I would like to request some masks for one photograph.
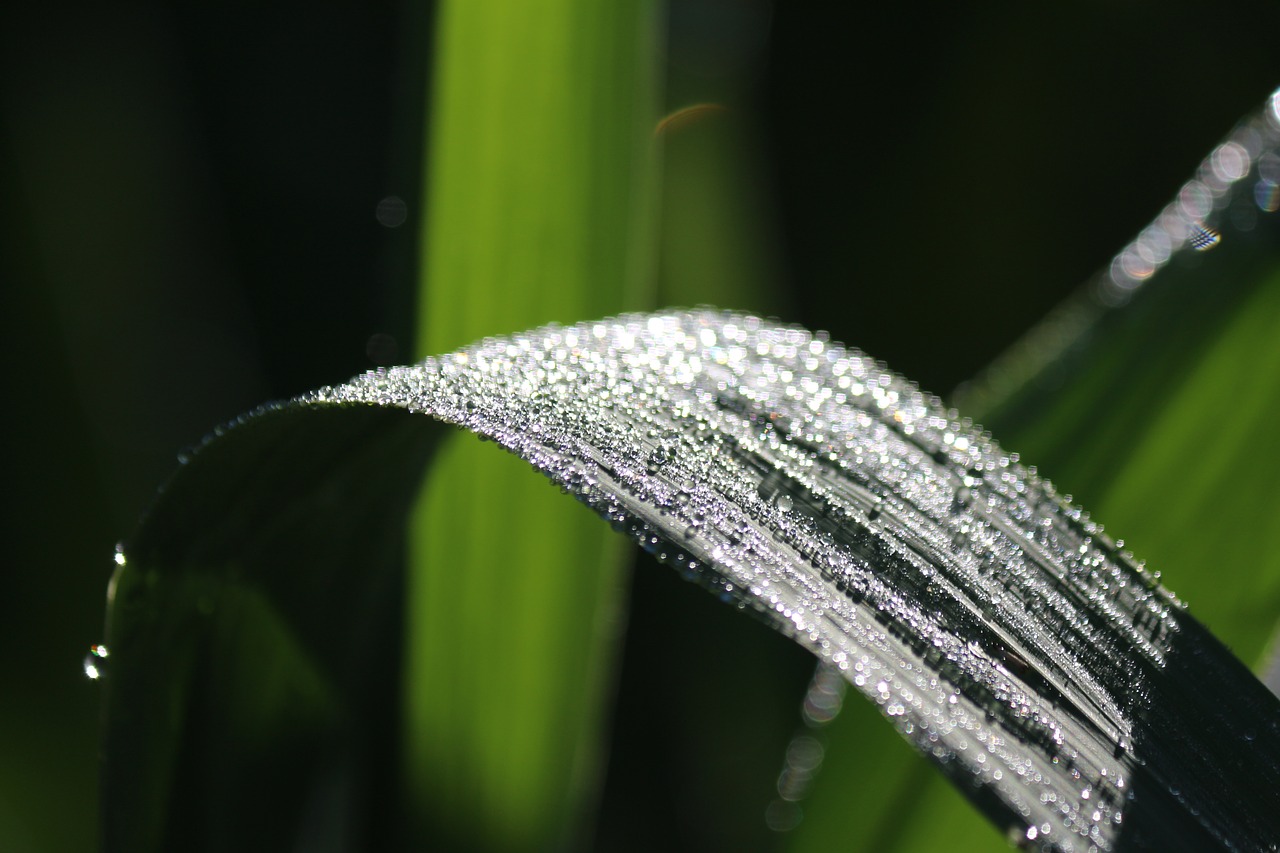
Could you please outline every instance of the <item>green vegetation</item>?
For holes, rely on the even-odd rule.
[[[647,307],[652,302],[655,85],[657,8],[646,0],[604,4],[557,0],[539,4],[453,3],[442,7],[426,169],[426,211],[418,306],[419,356],[446,352],[485,336]],[[502,451],[458,435],[434,460],[411,520],[405,679],[405,769],[418,811],[441,831],[496,849],[537,851],[562,847],[578,835],[603,767],[600,742],[625,592],[626,544],[576,502],[547,500],[545,479]]]
[[[787,279],[748,144],[753,119],[740,89],[701,82],[697,70],[670,71],[668,104],[662,104],[662,9],[653,3],[561,0],[534,9],[461,2],[441,4],[428,98],[404,80],[423,68],[402,58],[400,105],[415,125],[430,101],[428,141],[411,152],[427,151],[417,310],[379,315],[413,248],[337,248],[336,234],[372,232],[373,189],[359,150],[326,147],[323,121],[300,143],[289,121],[360,100],[342,90],[373,51],[290,87],[287,63],[235,84],[219,76],[231,65],[220,20],[118,18],[8,26],[3,187],[16,222],[3,233],[5,315],[15,319],[4,354],[26,397],[6,436],[13,458],[12,585],[2,620],[15,655],[0,723],[7,768],[0,776],[0,848],[71,853],[92,845],[98,689],[74,673],[84,648],[100,639],[100,593],[114,543],[170,469],[172,452],[257,402],[337,381],[366,366],[359,349],[371,331],[395,327],[402,362],[495,334],[659,304],[714,304],[780,313],[821,328],[859,319],[839,335],[906,370],[956,351],[950,339],[927,353],[897,313],[876,310],[839,271],[811,290]],[[423,433],[407,427],[394,443],[360,451],[360,429],[329,435],[282,461],[246,448],[243,470],[207,473],[225,498],[263,467],[326,454],[349,460],[339,481],[353,507],[350,532],[397,543],[398,518],[380,518],[375,509],[416,493],[407,591],[363,587],[366,577],[392,578],[398,543],[348,562],[311,552],[264,591],[203,572],[164,594],[175,624],[191,614],[220,614],[214,641],[199,650],[177,642],[150,690],[162,710],[186,672],[209,673],[210,710],[136,747],[139,769],[168,749],[205,757],[246,738],[335,732],[337,713],[326,680],[367,687],[368,703],[340,712],[369,725],[369,762],[337,772],[280,741],[281,771],[239,767],[230,753],[209,786],[207,812],[162,816],[138,838],[155,837],[165,820],[229,845],[294,839],[297,825],[266,825],[292,815],[305,786],[368,787],[361,815],[331,814],[308,830],[332,838],[405,809],[424,823],[408,829],[511,850],[589,838],[626,605],[626,543],[507,454],[463,436],[448,436],[421,492],[412,475]],[[1193,276],[1116,313],[1072,364],[1069,384],[1053,377],[973,414],[1130,544],[1246,662],[1260,662],[1280,612],[1273,426],[1280,412],[1279,280],[1274,254],[1233,255],[1230,237]],[[899,850],[1000,848],[1005,843],[862,702],[856,698],[828,732],[827,762],[794,835],[771,836],[760,817],[767,801],[736,804],[758,823],[753,840],[787,849]],[[831,253],[872,252],[912,211],[928,245],[930,216],[946,207],[949,230],[934,236],[952,281],[878,277],[857,286],[882,291],[922,289],[897,307],[920,312],[921,328],[962,326],[976,353],[1001,345],[1000,323],[1022,322],[1013,308],[990,322],[946,300],[984,275],[978,260],[1007,240],[1022,248],[1020,195],[998,194],[994,210],[955,227],[960,192],[946,180],[897,191],[944,130],[962,153],[999,147],[955,130],[968,101],[944,86],[929,130],[866,170],[871,226],[838,231]],[[356,41],[344,18],[299,29],[285,15],[233,43],[258,60],[296,39],[318,55]],[[1267,91],[1254,80],[1225,95],[1208,75],[1172,98],[1217,128]],[[258,116],[218,135],[187,114],[182,88],[213,91],[221,109]],[[358,474],[381,454],[405,453],[406,479],[383,495]],[[661,114],[698,99],[731,106],[655,140]],[[307,218],[329,192],[362,205],[359,220]],[[263,514],[284,500],[329,501],[334,493],[299,482],[297,494],[258,496]],[[733,733],[776,724],[769,707],[743,702]],[[689,753],[725,757],[715,732],[692,721]],[[1207,139],[1162,125],[1186,150],[1176,178],[1192,168]],[[1140,196],[1117,226],[1124,237],[1157,208]],[[980,89],[993,73],[980,57],[954,87]],[[1235,75],[1249,77],[1270,55],[1241,48]],[[375,273],[347,259],[382,261],[376,299],[355,287]],[[402,593],[409,606],[405,655],[387,647],[400,628]],[[703,791],[729,790],[734,770],[711,769]],[[981,364],[953,356],[958,374],[934,373],[926,381],[956,381]],[[167,26],[201,48],[176,60]],[[794,126],[810,147],[851,145]],[[207,536],[227,547],[240,532],[233,520]],[[1029,291],[1060,273],[1055,268],[1018,279]],[[856,134],[882,141],[901,129],[871,125]],[[273,161],[245,141],[261,139],[284,152]],[[161,802],[172,778],[136,792]],[[286,543],[263,540],[254,546],[288,559]],[[200,521],[197,513],[173,522],[173,539]],[[311,631],[284,632],[281,607]],[[239,799],[235,773],[260,774]],[[1049,227],[1053,247],[1079,239]],[[248,653],[256,665],[219,667]],[[851,838],[849,810],[865,815]],[[234,564],[232,550],[202,557]],[[1103,245],[1081,263],[1105,263]],[[353,538],[333,554],[360,553]],[[403,726],[409,747],[392,751]]]

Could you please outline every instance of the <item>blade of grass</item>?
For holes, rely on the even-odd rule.
[[[1124,455],[1105,472],[1107,482],[1082,490],[1101,505],[1099,513],[1168,579],[1202,619],[1245,660],[1259,663],[1280,612],[1280,561],[1275,540],[1280,509],[1273,485],[1277,471],[1266,455],[1280,410],[1280,339],[1275,335],[1274,318],[1280,315],[1280,274],[1271,273],[1240,301],[1222,323],[1205,327],[1203,311],[1186,313],[1178,331],[1154,334],[1171,349],[1194,349],[1195,363],[1163,380],[1136,381],[1140,401],[1122,401],[1147,411],[1145,428],[1126,442]],[[884,796],[884,779],[920,762],[909,750],[884,742],[894,740],[880,720],[848,715],[847,709],[827,730],[827,758],[789,851],[821,851],[847,830],[849,802]],[[892,824],[906,831],[871,835],[872,845],[850,849],[888,851],[932,850],[989,851],[1004,849],[1004,841],[951,785],[933,773],[897,789]],[[1081,392],[1078,386],[1063,390],[1064,402],[1034,422],[1039,440],[1026,453],[1055,452],[1054,480],[1066,486],[1091,471],[1083,460],[1109,448],[1112,433],[1063,428],[1062,421],[1076,422]],[[1147,348],[1137,365],[1147,373],[1166,372],[1167,360],[1177,355]],[[1114,397],[1106,383],[1095,380],[1094,415]],[[1224,392],[1241,401],[1224,419],[1221,403]],[[867,756],[886,750],[894,754],[876,761],[874,774],[867,773]],[[1210,330],[1209,341],[1193,333],[1195,324]],[[1116,337],[1134,350],[1134,334]],[[1082,373],[1081,386],[1099,373]],[[1114,353],[1098,363],[1116,365]],[[997,432],[1017,437],[1020,432],[1012,428]],[[1172,303],[1187,305],[1175,292]]]
[[[1242,665],[1051,487],[914,386],[825,338],[742,315],[699,312],[628,317],[494,340],[416,366],[371,374],[244,418],[200,449],[124,549],[111,600],[108,783],[109,850],[234,850],[246,837],[275,850],[299,837],[341,839],[376,849],[387,824],[386,778],[377,764],[397,748],[385,727],[389,643],[399,638],[386,609],[396,604],[397,531],[441,421],[467,427],[521,456],[670,564],[833,664],[992,820],[1027,840],[1165,849],[1179,841],[1251,848],[1280,831],[1280,704]],[[518,659],[504,654],[471,661],[495,680],[519,683]],[[496,602],[485,611],[491,625],[508,615]]]
[[[1252,179],[1240,180],[1225,214],[1225,242],[1207,257],[1186,252],[1141,288],[1131,303],[1111,312],[1099,305],[1091,285],[960,396],[961,411],[982,421],[1002,442],[1038,463],[1055,484],[1089,504],[1190,603],[1193,612],[1243,659],[1259,665],[1280,613],[1280,559],[1275,542],[1280,503],[1273,486],[1277,470],[1271,436],[1280,413],[1280,338],[1275,335],[1274,318],[1280,315],[1280,265],[1277,261],[1278,226],[1255,208]],[[999,850],[1003,845],[958,793],[941,779],[927,777],[897,797],[898,823],[913,827],[874,849],[901,851],[935,850],[944,841],[949,850]],[[790,850],[820,850],[841,834],[848,815],[838,801],[876,783],[855,773],[861,753],[885,737],[882,728],[858,719],[837,719],[826,733],[832,744],[825,767],[842,790],[830,791],[821,777]],[[894,773],[914,759],[900,750],[898,760],[880,771]],[[1276,122],[1265,115],[1247,121]],[[1016,385],[1001,380],[1022,375]]]
[[[1245,660],[1256,663],[1280,613],[1280,557],[1275,520],[1280,514],[1274,488],[1274,426],[1280,416],[1280,346],[1273,321],[1280,315],[1280,269],[1221,258],[1224,277],[1214,286],[1178,287],[1176,282],[1156,282],[1167,288],[1163,306],[1133,306],[1146,314],[1137,321],[1114,326],[1090,357],[1081,381],[1061,389],[1062,403],[1043,409],[1043,416],[1020,430],[1015,422],[1002,429],[998,411],[987,419],[1032,453],[1049,458],[1042,468],[1066,489],[1094,503],[1140,558],[1150,561],[1190,604],[1196,614]],[[1127,427],[1121,435],[1080,430],[1079,418],[1110,408]],[[1235,294],[1231,282],[1241,283]]]
[[[1096,525],[982,437],[902,381],[868,372],[867,360],[794,329],[760,328],[754,317],[704,314],[640,316],[563,330],[541,329],[516,348],[502,341],[323,393],[311,403],[394,401],[477,429],[532,462],[667,560],[845,670],[846,678],[873,699],[988,817],[1035,846],[1166,847],[1173,842],[1251,846],[1274,831],[1280,705],[1247,671],[1101,535]],[[519,377],[545,370],[561,376],[535,393]],[[943,827],[922,824],[920,837],[941,838]]]
[[[431,120],[419,313],[419,354],[445,351],[480,337],[643,306],[649,299],[653,254],[651,225],[657,9],[646,0],[602,4],[585,0],[510,3],[463,1],[443,3]],[[472,847],[499,850],[541,850],[562,846],[580,830],[599,762],[601,712],[608,688],[604,673],[616,646],[626,547],[583,508],[551,497],[540,477],[504,453],[470,440],[445,446],[429,473],[412,516],[405,677],[405,769],[411,799],[425,834],[463,839]],[[495,678],[484,661],[507,661],[509,678]]]

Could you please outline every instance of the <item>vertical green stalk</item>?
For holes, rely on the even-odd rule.
[[[430,119],[418,325],[420,355],[444,352],[485,336],[645,307],[651,285],[656,8],[649,0],[463,0],[441,4]],[[443,448],[424,484],[411,527],[405,702],[405,772],[409,801],[423,831],[484,850],[542,850],[561,847],[579,832],[598,770],[601,720],[624,580],[620,562],[626,546],[583,507],[563,500],[523,462],[466,437]]]

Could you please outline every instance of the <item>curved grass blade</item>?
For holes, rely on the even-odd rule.
[[[1265,464],[1280,405],[1280,338],[1274,332],[1280,311],[1280,94],[1279,90],[1217,145],[1161,214],[1072,300],[1050,317],[966,390],[959,403],[1037,463],[1062,487],[1085,500],[1125,533],[1137,554],[1162,570],[1194,606],[1198,617],[1246,661],[1257,662],[1280,617],[1280,550],[1275,547],[1274,465]],[[1196,242],[1207,228],[1219,241],[1197,250]],[[1222,583],[1221,564],[1235,563],[1230,583]]]
[[[236,459],[235,446],[310,436],[325,452],[308,470],[313,483],[360,477],[316,414],[347,438],[380,427],[402,441],[434,419],[461,425],[515,452],[689,578],[769,623],[833,665],[989,817],[1034,847],[1069,850],[1183,842],[1261,849],[1280,833],[1280,703],[1085,515],[971,425],[883,367],[824,338],[747,316],[709,312],[641,315],[496,339],[421,365],[370,374],[250,418],[199,453],[206,479]],[[322,544],[327,560],[354,553],[347,537],[328,534],[343,501],[330,487],[315,489],[332,503],[295,506],[281,497],[299,488],[282,475],[293,463],[278,460],[249,486],[253,505],[225,486],[213,497],[184,471],[129,545],[117,582],[109,638],[121,678],[111,694],[107,770],[124,780],[142,750],[154,778],[188,769],[170,748],[150,749],[138,732],[164,725],[175,738],[206,681],[198,669],[146,685],[174,655],[210,642],[209,630],[159,601],[205,582],[267,591],[264,612],[275,606],[321,674],[298,680],[294,693],[342,720],[349,684],[324,670],[344,655],[335,634],[350,617],[323,627],[307,613],[340,608],[314,586],[291,591],[278,580],[299,570],[297,557],[257,543]],[[123,789],[165,791],[155,778],[140,785],[107,785],[108,813],[124,821]],[[370,510],[384,526],[400,520],[393,488]],[[359,572],[348,566],[320,577],[348,585]],[[210,521],[234,524],[241,541],[229,544]],[[342,732],[317,710],[310,730]],[[397,406],[432,418],[403,418],[384,408]],[[189,794],[171,787],[177,812]],[[503,660],[484,662],[503,678]]]
[[[1257,112],[1245,117],[1207,156],[1158,217],[1073,297],[954,398],[958,406],[1000,435],[1004,446],[1020,451],[1061,487],[1091,506],[1191,602],[1197,617],[1246,662],[1256,662],[1280,615],[1280,555],[1272,533],[1280,508],[1273,485],[1277,471],[1270,436],[1280,415],[1280,343],[1273,326],[1280,311],[1280,218],[1280,93],[1274,93]],[[890,808],[894,821],[913,829],[860,850],[1003,850],[1004,842],[976,821],[971,809],[936,779],[901,786]],[[847,778],[857,779],[863,765],[859,753],[878,735],[864,721],[839,718],[822,733],[830,742],[822,770],[788,850],[821,850],[845,835]],[[902,774],[911,757],[900,751],[881,767],[886,774]],[[1197,249],[1194,243],[1205,228],[1218,235],[1218,243]]]

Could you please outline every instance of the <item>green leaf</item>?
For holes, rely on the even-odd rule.
[[[1147,278],[1125,279],[1123,259],[1136,243],[1117,255],[1119,274],[1106,270],[958,395],[961,412],[981,420],[1002,442],[1032,461],[1060,487],[1089,505],[1190,604],[1192,611],[1245,661],[1257,663],[1280,618],[1280,501],[1274,488],[1273,428],[1280,414],[1280,341],[1273,322],[1280,314],[1280,265],[1277,261],[1277,223],[1259,206],[1258,183],[1280,178],[1280,161],[1271,149],[1280,127],[1274,95],[1261,113],[1248,117],[1206,160],[1180,199],[1214,188],[1217,197],[1207,221],[1222,231],[1222,244],[1203,254],[1185,248]],[[929,778],[899,792],[890,810],[898,824],[912,827],[873,849],[910,850],[991,850],[1003,847],[959,796],[939,779]],[[791,848],[808,851],[829,845],[847,816],[836,800],[860,790],[854,768],[862,766],[855,743],[867,749],[885,737],[863,719],[841,719],[832,724],[824,778],[819,779]],[[881,771],[902,774],[914,759],[901,754]],[[1242,173],[1227,170],[1223,159],[1247,151]]]
[[[1269,453],[1280,408],[1280,343],[1273,322],[1280,313],[1280,270],[1273,260],[1254,256],[1237,240],[1193,270],[1170,270],[1151,285],[1150,304],[1134,303],[1132,312],[1109,317],[1092,333],[1098,343],[1064,369],[1077,370],[1081,380],[1066,387],[1045,377],[1062,403],[1043,406],[1041,416],[1020,431],[1016,422],[1005,428],[1065,488],[1097,505],[1114,530],[1122,531],[1136,554],[1158,569],[1203,620],[1245,660],[1256,662],[1280,615],[1280,532],[1274,523],[1280,516]],[[1118,426],[1092,433],[1083,423],[1103,421],[1102,412],[1113,412]],[[1012,410],[986,419],[993,424],[1020,416]],[[1074,436],[1050,449],[1049,435]],[[1027,388],[1027,396],[1047,393],[1041,388]]]
[[[720,304],[769,315],[787,298],[776,284],[781,278],[765,201],[761,197],[747,129],[739,108],[702,103],[678,110],[664,119],[658,135],[663,157],[660,217],[660,304]],[[679,80],[670,82],[670,87],[679,90]]]
[[[421,461],[435,445],[435,420],[463,425],[516,453],[682,573],[751,612],[834,666],[995,822],[1025,840],[1052,847],[1145,845],[1165,850],[1172,841],[1254,847],[1280,830],[1280,703],[1075,507],[937,402],[860,354],[804,332],[743,315],[700,313],[642,315],[491,340],[441,359],[364,376],[248,418],[200,450],[129,544],[116,582],[109,639],[114,663],[108,760],[112,849],[223,849],[261,817],[262,785],[281,793],[271,805],[273,839],[337,837],[365,845],[386,824],[385,795],[362,784],[397,746],[380,724],[397,630],[383,618],[394,594],[395,534]],[[518,660],[506,655],[473,661],[495,680],[518,684]],[[508,615],[499,601],[488,606],[491,625]],[[237,820],[214,825],[229,803]],[[525,712],[514,700],[504,718]],[[501,577],[519,567],[490,566]]]
[[[426,210],[419,305],[420,354],[445,351],[483,336],[645,306],[655,262],[652,230],[657,10],[646,0],[602,4],[577,0],[519,4],[467,0],[442,4],[426,178]],[[581,831],[600,770],[601,725],[625,584],[623,544],[572,502],[548,500],[542,479],[506,455],[469,440],[443,446],[411,514],[405,674],[405,771],[422,834],[462,837],[479,849],[540,850],[563,846]],[[502,660],[510,675],[499,679],[481,662]],[[496,573],[493,566],[521,567]]]

